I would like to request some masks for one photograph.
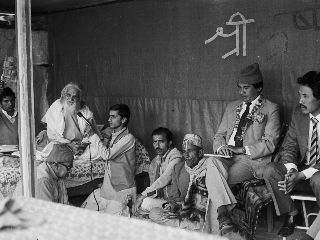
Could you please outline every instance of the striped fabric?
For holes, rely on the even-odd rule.
[[[313,117],[311,120],[313,124],[312,134],[311,139],[311,143],[309,164],[307,164],[311,167],[315,165],[318,161],[319,152],[318,143],[318,138],[317,127],[318,121],[317,119]]]

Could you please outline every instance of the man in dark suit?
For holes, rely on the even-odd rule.
[[[284,237],[293,233],[294,229],[294,217],[298,212],[289,194],[293,190],[301,190],[313,192],[316,196],[318,206],[320,206],[320,158],[319,154],[320,112],[320,72],[310,71],[302,77],[298,78],[299,90],[299,107],[294,110],[289,128],[280,153],[280,161],[268,164],[264,172],[264,178],[267,184],[268,189],[271,191],[277,215],[285,216],[283,225],[280,229],[278,234]],[[313,224],[303,239],[314,239],[318,227]]]

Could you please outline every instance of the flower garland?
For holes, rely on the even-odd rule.
[[[252,110],[247,116],[246,118],[246,122],[245,126],[242,127],[241,132],[241,140],[243,140],[243,137],[245,132],[250,125],[255,121],[259,123],[262,123],[264,119],[265,115],[262,113],[261,112],[257,113],[258,110],[262,107],[264,98],[263,98],[262,94],[254,106]],[[241,118],[240,113],[242,109],[242,104],[243,106],[242,102],[236,109],[236,118],[235,122],[234,129],[237,129]]]

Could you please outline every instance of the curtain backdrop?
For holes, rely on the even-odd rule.
[[[283,119],[288,121],[291,110],[297,100],[297,91],[296,78],[310,70],[319,70],[319,29],[317,21],[319,5],[312,1],[290,0],[271,0],[267,1],[253,0],[140,0],[109,4],[75,11],[57,13],[49,15],[49,42],[50,60],[52,64],[48,94],[49,104],[58,97],[63,86],[70,81],[81,83],[87,104],[94,112],[98,123],[106,122],[107,116],[107,108],[116,103],[127,103],[132,111],[132,116],[129,126],[132,131],[147,146],[148,150],[152,150],[151,131],[158,126],[165,126],[173,131],[179,148],[184,133],[199,133],[204,139],[206,152],[212,152],[212,138],[218,126],[227,103],[238,98],[238,91],[236,83],[240,69],[254,62],[259,62],[264,79],[264,95],[281,106]],[[234,49],[236,45],[235,35],[227,38],[220,37],[205,46],[204,41],[215,35],[217,27],[223,27],[224,33],[230,33],[235,30],[235,26],[225,26],[230,16],[238,11],[247,19],[254,19],[255,23],[246,24],[246,56],[243,56],[242,43],[243,29],[240,25],[240,47],[239,56],[232,55],[225,59],[220,58],[226,53]]]

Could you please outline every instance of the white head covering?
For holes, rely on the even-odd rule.
[[[200,148],[203,148],[202,139],[199,135],[195,134],[187,134],[184,136],[183,143],[183,147],[189,144],[191,144]]]

